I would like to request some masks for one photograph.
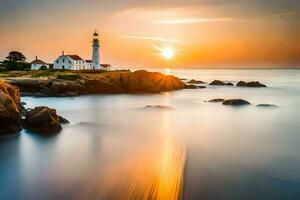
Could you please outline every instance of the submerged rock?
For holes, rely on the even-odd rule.
[[[47,107],[41,106],[43,107],[37,107],[27,112],[26,117],[24,122],[25,128],[37,133],[46,134],[51,134],[58,133],[62,129],[59,117],[57,114],[55,109],[52,109]]]
[[[236,87],[267,87],[266,85],[262,84],[261,83],[257,81],[247,82],[243,81],[239,81],[236,85]]]
[[[19,89],[11,85],[4,81],[0,81],[0,135],[8,134],[12,134],[20,131],[21,129],[21,108]]]
[[[187,82],[189,84],[204,84],[205,82],[198,80],[193,79]]]
[[[208,101],[208,102],[215,103],[224,102],[225,100],[226,99],[218,98],[217,99],[213,99]]]
[[[215,80],[213,81],[208,85],[222,86],[232,86],[233,84],[234,83],[228,82],[227,83],[219,80]]]
[[[164,109],[169,110],[174,109],[170,106],[160,105],[148,105],[143,108],[148,109]]]
[[[258,104],[257,107],[279,107],[277,105],[273,104]]]
[[[230,99],[223,101],[223,105],[237,106],[250,105],[251,103],[245,100],[241,99]]]
[[[198,89],[199,87],[195,85],[187,84],[185,85],[185,89]]]

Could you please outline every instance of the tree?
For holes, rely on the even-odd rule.
[[[11,62],[25,62],[26,58],[21,52],[15,51],[11,51],[13,52],[10,52],[8,56],[5,58]]]
[[[41,70],[47,70],[48,69],[47,66],[43,65],[38,69]]]

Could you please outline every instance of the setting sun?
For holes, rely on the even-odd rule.
[[[169,60],[169,59],[173,58],[175,53],[174,54],[174,50],[169,48],[164,48],[166,49],[162,49],[161,52],[161,53],[164,58]]]

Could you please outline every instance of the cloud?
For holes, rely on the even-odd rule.
[[[153,22],[157,24],[194,24],[205,23],[222,22],[241,22],[250,21],[247,19],[240,19],[229,17],[225,17],[227,18],[192,18],[174,19],[161,20],[153,21]]]
[[[126,36],[122,36],[120,37],[129,39],[142,40],[150,40],[154,41],[163,42],[177,44],[181,44],[183,43],[178,40],[168,39],[159,37],[151,36],[145,36],[129,35],[124,35]]]

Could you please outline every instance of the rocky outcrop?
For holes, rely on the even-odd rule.
[[[189,84],[204,84],[205,82],[198,80],[193,79],[187,82]]]
[[[236,85],[236,87],[267,87],[266,85],[262,84],[261,83],[257,81],[247,82],[243,81],[239,81]]]
[[[198,89],[198,86],[190,84],[186,84],[184,88],[187,89]]]
[[[53,109],[46,107],[37,107],[27,112],[26,117],[24,121],[24,124],[25,128],[37,133],[46,134],[50,134],[57,133],[62,129],[59,116],[57,114],[55,109]]]
[[[233,83],[230,82],[226,82],[228,83],[219,80],[215,80],[213,81],[208,85],[219,86],[233,86]]]
[[[208,102],[215,103],[224,102],[225,100],[226,99],[218,98],[217,99],[213,99],[208,101]]]
[[[250,104],[249,102],[242,99],[230,99],[223,101],[223,105],[238,106],[250,105]]]
[[[16,79],[12,80],[12,84],[18,86],[23,94],[28,95],[39,96],[75,96],[89,94],[112,94],[135,93],[154,93],[177,90],[185,88],[185,84],[181,80],[174,76],[153,72],[148,72],[143,70],[132,72],[107,72],[95,74],[82,74],[74,79],[52,78],[40,80],[41,79]]]
[[[21,121],[20,102],[20,96],[18,88],[15,87],[11,85],[4,81],[0,81],[0,135],[8,134],[12,134],[20,131],[21,129]]]

